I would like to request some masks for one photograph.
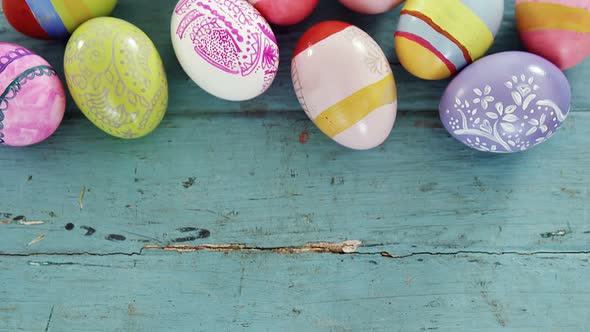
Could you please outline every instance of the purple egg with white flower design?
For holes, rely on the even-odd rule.
[[[494,54],[476,61],[454,78],[445,91],[439,107],[440,119],[451,135],[463,143],[477,150],[498,153],[513,153],[527,150],[546,141],[559,129],[568,116],[571,103],[571,90],[569,82],[561,70],[549,61],[530,53],[513,51]]]

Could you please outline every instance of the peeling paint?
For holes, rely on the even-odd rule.
[[[45,237],[45,234],[42,234],[40,235],[27,244],[27,246],[30,246],[37,243],[42,241]]]
[[[151,245],[146,246],[142,249],[151,250],[158,250],[182,252],[183,253],[189,252],[204,251],[227,252],[271,252],[281,254],[295,254],[318,253],[347,254],[354,253],[362,246],[362,242],[357,240],[351,240],[337,243],[323,242],[313,243],[309,243],[299,247],[251,247],[241,244],[206,244],[194,246],[188,245],[167,245],[165,246]]]
[[[47,223],[44,221],[32,221],[18,220],[14,220],[12,221],[0,221],[0,224],[5,225],[15,224],[27,226],[41,225]]]

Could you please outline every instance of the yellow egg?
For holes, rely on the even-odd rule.
[[[155,46],[146,34],[134,25],[119,19],[108,17],[94,18],[83,24],[74,32],[67,45],[64,58],[64,67],[67,84],[74,101],[87,118],[99,128],[112,136],[129,139],[142,137],[153,131],[160,123],[167,110],[168,102],[168,85],[166,75],[161,58]]]

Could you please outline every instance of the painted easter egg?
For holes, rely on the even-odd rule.
[[[313,26],[302,36],[296,47],[292,62],[291,72],[293,84],[298,100],[308,116],[322,132],[338,143],[351,149],[364,150],[376,147],[384,142],[392,130],[397,115],[397,92],[393,73],[386,57],[379,45],[366,33],[355,26],[339,21],[326,21]]]
[[[270,87],[276,76],[279,63],[279,51],[275,36],[267,22],[256,9],[245,0],[181,0],[174,10],[171,22],[172,43],[177,57],[183,69],[194,82],[209,93],[219,98],[234,101],[242,101],[252,99],[262,94]]]
[[[53,134],[60,125],[64,115],[66,102],[65,92],[62,84],[55,70],[46,60],[27,49],[17,45],[6,43],[0,43],[0,84],[3,92],[0,96],[0,144],[12,146],[28,146],[41,142]]]
[[[516,0],[516,14],[517,26],[522,40],[527,50],[546,58],[562,69],[569,69],[585,60],[590,54],[590,0]]]
[[[295,1],[291,0],[249,0],[250,3],[265,17],[268,22],[278,25],[286,26],[298,24],[310,16],[318,4],[319,0],[299,0]]]
[[[450,77],[466,66],[484,55],[492,45],[503,19],[504,7],[504,0],[439,0],[435,1],[423,0],[408,0],[402,9],[401,16],[395,36],[395,48],[399,59],[404,68],[417,77],[428,80],[438,80]]]
[[[392,9],[404,1],[405,0],[339,0],[342,4],[351,10],[364,14],[379,14],[384,13]]]
[[[477,61],[465,69],[453,79],[443,95],[439,109],[441,120],[448,131],[457,139],[467,145],[478,150],[499,153],[509,153],[523,151],[546,141],[558,130],[567,117],[570,109],[571,99],[570,86],[567,79],[560,69],[547,60],[534,54],[523,52],[505,52],[488,56]]]
[[[112,136],[129,139],[142,137],[153,131],[160,123],[167,109],[168,101],[168,87],[166,74],[159,53],[147,35],[134,25],[116,18],[103,17],[89,20],[78,28],[71,37],[66,47],[64,59],[64,68],[68,87],[76,104],[89,120],[99,128]]]
[[[109,15],[113,10],[117,4],[117,0],[6,0],[2,0],[2,4],[5,16],[8,21],[15,29],[24,34],[31,37],[41,39],[61,39],[69,37],[78,26],[91,18],[105,16]]]

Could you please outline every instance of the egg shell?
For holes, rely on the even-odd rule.
[[[491,46],[502,22],[504,10],[504,0],[439,0],[435,1],[425,0],[408,0],[402,9],[399,23],[395,36],[395,48],[401,64],[413,75],[426,80],[436,80],[445,79],[455,74],[467,65],[483,56]]]
[[[140,138],[152,132],[160,123],[167,109],[168,101],[168,87],[166,74],[159,53],[147,35],[134,25],[116,18],[104,17],[89,20],[78,28],[71,37],[66,47],[64,59],[64,68],[68,87],[76,104],[89,120],[106,133],[121,138]]]
[[[46,139],[54,133],[61,123],[64,115],[66,102],[65,92],[62,84],[55,70],[46,60],[27,49],[18,45],[7,43],[0,43],[0,84],[2,91],[0,98],[0,143],[10,146],[29,146],[40,142]]]
[[[546,0],[542,1],[524,0],[516,0],[515,7],[517,26],[521,39],[527,50],[546,58],[562,69],[569,69],[584,61],[590,54],[590,0]]]
[[[9,23],[18,31],[30,37],[41,39],[61,39],[69,37],[78,26],[91,18],[105,16],[109,15],[114,9],[118,0],[37,0],[33,1],[29,0],[3,0],[2,2],[4,13]]]
[[[249,0],[250,3],[265,17],[268,22],[278,25],[286,26],[293,25],[300,23],[312,14],[317,5],[320,0],[299,0],[295,1],[291,0]]]
[[[341,3],[349,9],[359,13],[366,14],[379,14],[384,13],[394,8],[403,2],[405,0],[340,0]]]
[[[219,98],[232,101],[241,101],[253,99],[266,91],[275,79],[279,63],[279,50],[275,36],[267,22],[256,9],[245,0],[181,0],[174,10],[171,21],[172,43],[179,62],[188,76],[204,90]]]
[[[302,107],[308,116],[322,132],[338,143],[351,149],[364,150],[373,148],[383,143],[391,132],[397,115],[397,92],[393,73],[386,57],[379,45],[366,33],[357,27],[341,21],[326,21],[313,26],[303,35],[297,45],[292,61],[292,80],[297,97]]]
[[[544,142],[558,130],[569,114],[571,102],[571,92],[569,83],[562,71],[546,59],[530,53],[522,52],[504,52],[488,56],[477,61],[465,69],[453,79],[443,95],[439,110],[441,119],[446,129],[457,139],[467,145],[478,150],[499,153],[512,153],[526,150]]]

